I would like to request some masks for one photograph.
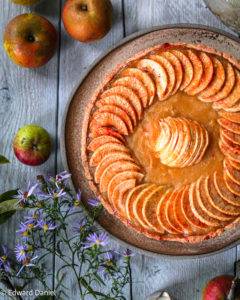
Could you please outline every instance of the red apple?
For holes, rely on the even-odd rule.
[[[46,19],[38,15],[34,14],[23,14],[16,17],[10,21],[6,27],[3,40],[4,42],[4,48],[10,58],[14,62],[22,67],[33,68],[39,67],[47,63],[51,59],[55,52],[57,47],[57,42],[58,36],[55,27]]]
[[[212,280],[209,281],[204,289],[203,294],[203,300],[225,300],[229,294],[234,277],[229,275],[223,275],[212,279]]]
[[[108,33],[111,28],[112,24],[112,14],[113,8],[110,0],[67,0],[64,6],[62,15],[62,19],[66,30],[72,38],[82,42],[89,42],[97,40],[102,38]]]
[[[19,161],[27,165],[31,166],[35,166],[43,164],[49,157],[51,152],[51,139],[47,131],[38,125],[31,124],[23,127],[18,131],[15,137],[13,142],[13,146],[14,152]]]

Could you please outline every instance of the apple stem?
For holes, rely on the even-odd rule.
[[[87,4],[81,4],[80,6],[80,10],[83,11],[88,11],[88,7]]]

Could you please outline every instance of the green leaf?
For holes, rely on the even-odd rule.
[[[13,199],[13,197],[17,194],[17,190],[10,190],[0,195],[0,225],[2,225],[4,223],[11,217],[15,214],[16,210],[17,199]]]
[[[5,157],[1,155],[0,156],[0,164],[6,164],[11,162]]]

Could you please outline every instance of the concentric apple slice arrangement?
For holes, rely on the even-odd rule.
[[[84,168],[90,181],[90,185],[110,213],[114,214],[126,224],[149,237],[160,240],[171,240],[194,243],[220,235],[224,231],[239,224],[240,210],[240,75],[237,62],[214,50],[200,46],[171,44],[155,47],[147,53],[139,54],[137,59],[132,58],[128,64],[120,66],[112,78],[107,80],[94,97],[90,117],[84,121],[89,124],[83,133],[83,146],[82,157],[85,162]],[[174,186],[174,184],[160,185],[153,182],[146,182],[146,172],[134,153],[134,149],[130,149],[127,138],[132,135],[142,120],[147,109],[159,100],[163,106],[169,97],[181,91],[211,106],[218,113],[219,139],[219,147],[223,154],[222,169],[217,169],[209,172],[208,176],[201,176],[189,184]],[[202,161],[214,136],[210,136],[204,125],[184,115],[178,116],[169,115],[164,118],[159,119],[158,128],[152,127],[151,135],[154,140],[153,149],[159,159],[159,164],[163,164],[168,168],[197,168]]]

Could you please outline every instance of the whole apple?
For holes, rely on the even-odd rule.
[[[224,275],[216,277],[209,281],[204,289],[203,294],[203,300],[225,300],[229,294],[234,277],[229,275]]]
[[[108,33],[111,28],[112,24],[112,16],[113,8],[110,0],[67,0],[64,6],[62,15],[62,19],[66,30],[71,37],[79,41],[84,42],[89,42],[101,39]]]
[[[33,68],[39,67],[45,64],[51,59],[55,52],[57,47],[57,43],[58,37],[55,27],[45,18],[35,14],[23,14],[16,17],[9,22],[5,29],[3,41],[4,41],[4,47],[11,60],[22,67]]]
[[[42,0],[12,0],[13,3],[23,5],[32,5],[37,3],[41,1]]]
[[[42,164],[49,158],[51,151],[52,145],[50,136],[46,130],[39,126],[34,124],[30,124],[23,127],[18,131],[15,137],[13,142],[13,146],[14,152],[19,161],[27,165],[32,166],[37,166]]]

